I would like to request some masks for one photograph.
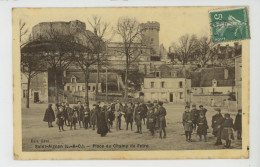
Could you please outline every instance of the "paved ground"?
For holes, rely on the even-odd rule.
[[[184,106],[179,104],[165,104],[167,111],[167,115],[166,119],[167,123],[167,139],[159,139],[159,135],[158,133],[153,137],[149,135],[149,132],[143,124],[143,134],[134,133],[136,130],[136,126],[134,126],[134,131],[130,130],[126,131],[124,117],[122,120],[122,130],[118,131],[117,132],[113,126],[112,133],[108,133],[106,137],[101,137],[94,131],[90,129],[85,129],[77,127],[77,130],[69,130],[69,127],[65,127],[65,132],[59,132],[57,125],[53,122],[54,128],[48,128],[47,123],[42,121],[47,104],[32,104],[30,109],[22,108],[22,121],[23,151],[57,151],[61,150],[64,151],[71,150],[75,151],[94,150],[98,151],[105,150],[158,150],[198,150],[223,149],[223,146],[214,146],[215,140],[214,136],[211,134],[212,130],[210,127],[208,134],[208,142],[199,142],[199,136],[196,136],[196,132],[192,134],[192,138],[193,142],[186,142],[183,127],[181,122],[182,120],[182,114],[184,110]],[[207,107],[208,110],[207,115],[207,119],[209,123],[211,127],[211,118],[215,113],[213,108]],[[233,149],[241,149],[241,141],[233,139],[232,144]],[[231,113],[231,117],[235,119],[235,113]],[[224,108],[223,113],[227,112]]]

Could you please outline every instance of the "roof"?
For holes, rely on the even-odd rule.
[[[177,66],[179,67],[172,65],[166,65],[164,64],[160,66],[154,71],[158,72],[159,70],[160,74],[160,78],[182,78],[186,78],[188,75],[187,71],[185,69],[187,68],[182,66],[183,67]],[[145,76],[147,78],[155,78],[155,72],[153,72]],[[175,77],[172,76],[171,73],[172,72],[176,72],[177,76]]]
[[[211,87],[212,85],[212,80],[215,79],[217,80],[217,86],[234,86],[235,78],[235,68],[233,67],[229,68],[221,67],[217,67],[213,68],[202,68],[200,72],[191,72],[191,86],[194,87]],[[225,70],[228,70],[228,77],[226,80],[224,77]]]
[[[64,80],[66,83],[70,83],[71,81],[71,79],[74,75],[76,78],[77,83],[85,83],[85,77],[84,73],[80,71],[78,72],[72,72],[68,71],[67,73],[66,71],[66,78],[65,76]],[[108,73],[108,83],[112,83],[117,82],[117,75],[112,73]],[[97,74],[95,73],[90,73],[89,76],[89,83],[96,83]],[[100,73],[100,82],[105,83],[106,79],[106,77],[104,73]]]

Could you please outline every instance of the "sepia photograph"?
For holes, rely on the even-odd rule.
[[[160,7],[152,8],[146,7],[132,8],[13,8],[13,57],[14,79],[14,147],[15,159],[55,159],[140,159],[215,158],[249,158],[249,47],[250,31],[248,15],[249,11],[248,7]]]

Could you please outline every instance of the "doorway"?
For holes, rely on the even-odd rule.
[[[170,102],[173,102],[173,93],[170,93],[170,98],[169,96]]]
[[[39,101],[39,92],[34,92],[34,103],[38,103]]]

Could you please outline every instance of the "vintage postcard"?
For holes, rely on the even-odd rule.
[[[19,160],[30,159],[208,159],[249,158],[249,45],[250,35],[249,8],[245,6],[231,7],[140,7],[96,8],[12,8],[13,44],[14,136],[14,158]]]

